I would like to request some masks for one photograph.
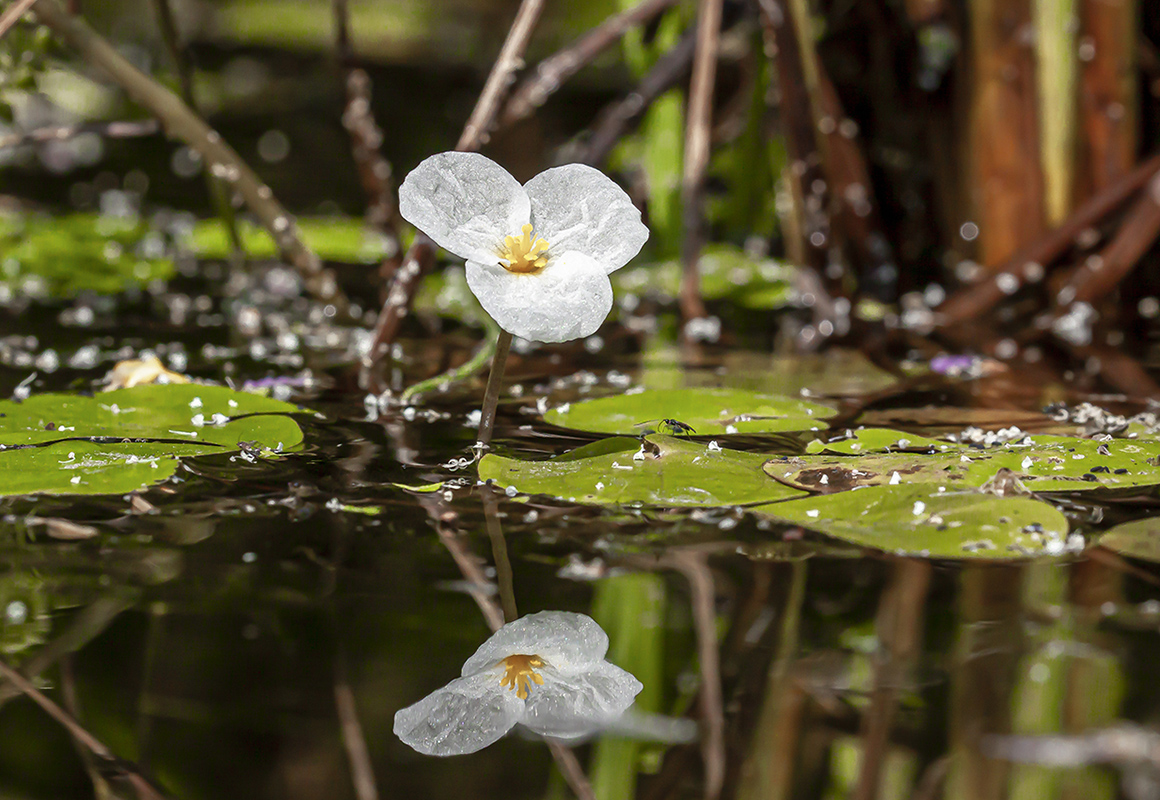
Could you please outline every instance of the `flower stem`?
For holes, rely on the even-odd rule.
[[[501,383],[507,358],[513,338],[511,334],[501,329],[498,335],[494,354],[481,412],[481,419],[479,432],[476,448],[481,453],[488,448],[493,432]]]

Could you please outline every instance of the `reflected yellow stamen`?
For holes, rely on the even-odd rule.
[[[506,236],[498,254],[502,265],[510,272],[522,274],[532,274],[540,272],[547,263],[546,251],[550,244],[542,238],[532,240],[531,233],[533,229],[532,224],[525,224],[522,228],[522,235],[517,237],[512,235]]]
[[[545,663],[538,655],[513,655],[499,661],[505,668],[505,672],[501,679],[501,685],[509,689],[516,690],[518,698],[525,699],[529,696],[530,684],[543,685],[544,681],[542,677],[534,671],[535,668],[543,667]]]

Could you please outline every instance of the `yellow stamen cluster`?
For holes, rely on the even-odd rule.
[[[525,699],[529,696],[530,684],[543,685],[544,681],[542,677],[534,671],[535,668],[544,666],[545,662],[537,655],[513,655],[499,661],[505,668],[505,672],[501,679],[501,684],[506,688],[516,691],[518,698]]]
[[[541,238],[533,240],[531,234],[533,228],[532,224],[525,224],[522,228],[523,234],[518,237],[510,235],[505,237],[503,246],[500,247],[499,257],[504,267],[510,272],[522,274],[532,274],[540,272],[548,261],[545,252],[549,246],[548,242]]]

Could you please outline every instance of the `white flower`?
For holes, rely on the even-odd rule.
[[[523,186],[498,164],[476,153],[447,152],[428,157],[407,176],[399,190],[399,213],[443,248],[465,259],[468,285],[487,312],[509,333],[533,341],[560,342],[592,335],[605,319],[612,306],[612,290],[608,275],[633,259],[648,238],[648,230],[626,193],[597,169],[576,163],[543,171]]]
[[[547,611],[528,615],[501,627],[465,663],[460,677],[395,715],[394,732],[402,741],[421,753],[439,756],[473,753],[499,740],[518,723],[543,736],[565,739],[579,738],[608,726],[623,714],[643,687],[633,675],[604,660],[609,638],[596,622],[584,614]]]

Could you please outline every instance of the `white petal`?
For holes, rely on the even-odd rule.
[[[608,637],[601,627],[588,616],[571,612],[545,611],[527,615],[505,625],[483,643],[465,663],[462,672],[465,676],[482,672],[502,659],[515,654],[539,655],[556,670],[575,671],[590,665],[601,663],[608,647]]]
[[[537,733],[558,738],[573,738],[593,733],[606,727],[622,715],[642,689],[642,684],[627,671],[602,660],[585,671],[563,676],[554,670],[544,670],[544,686],[534,688],[520,723]]]
[[[531,201],[531,211],[535,237],[546,239],[551,254],[573,251],[581,252],[600,263],[607,275],[623,266],[637,254],[650,235],[648,229],[641,221],[640,214],[624,191],[614,182],[598,170],[582,164],[571,164],[544,171],[530,180],[524,187]]]
[[[611,284],[600,264],[580,253],[569,252],[559,256],[552,256],[547,266],[538,274],[520,274],[510,272],[498,265],[468,261],[466,268],[468,285],[483,307],[504,330],[528,340],[543,342],[561,342],[588,336],[596,331],[606,318],[612,306],[613,296]]]
[[[522,226],[530,222],[530,203],[524,188],[500,165],[477,153],[447,152],[430,156],[409,173],[399,189],[399,211],[402,216],[443,248],[461,257],[489,262],[497,258],[498,249],[507,235],[520,235]]]
[[[490,745],[506,734],[520,719],[526,702],[516,697],[515,693],[504,689],[494,673],[488,672],[457,679],[412,705],[397,712],[394,721],[394,733],[406,744],[423,754],[441,756],[472,753]]]

